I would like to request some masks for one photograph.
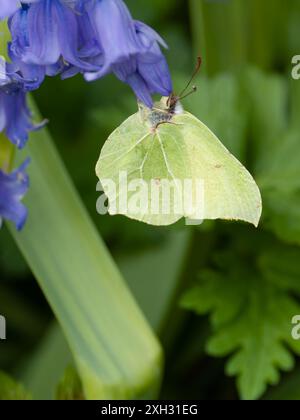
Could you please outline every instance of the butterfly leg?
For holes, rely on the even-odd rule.
[[[181,123],[177,123],[170,121],[164,121],[157,123],[155,127],[154,126],[154,131],[161,125],[166,124],[170,124],[178,126],[183,125],[185,124]]]

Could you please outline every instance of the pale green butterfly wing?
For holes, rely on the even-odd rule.
[[[128,185],[143,180],[150,186],[151,181],[158,182],[159,179],[171,179],[164,162],[164,157],[158,140],[151,131],[151,127],[144,123],[141,119],[141,115],[138,113],[129,118],[118,128],[114,131],[105,144],[101,152],[100,158],[97,165],[96,172],[103,186],[105,193],[109,200],[109,210],[110,214],[122,214],[133,219],[156,225],[166,225],[171,224],[180,219],[184,215],[170,214],[166,215],[162,218],[161,214],[153,214],[156,212],[151,212],[151,198],[149,195],[148,210],[142,208],[140,212],[133,209],[135,200],[136,191],[128,191]],[[172,165],[176,164],[181,178],[186,176],[185,174],[176,163],[176,157],[179,154],[175,152],[171,153]],[[120,204],[120,197],[127,193],[127,205]],[[115,191],[110,189],[108,184],[113,184],[118,187]],[[122,181],[126,172],[127,181],[125,186]]]
[[[174,116],[171,123],[165,123],[153,128],[148,119],[152,115],[149,110],[148,113],[139,112],[128,119],[109,137],[102,150],[96,171],[109,202],[109,213],[114,214],[122,214],[133,219],[154,225],[169,225],[184,217],[190,220],[213,219],[243,220],[257,226],[261,215],[261,197],[258,187],[249,173],[227,150],[211,131],[203,123],[187,112]]]
[[[242,220],[253,224],[257,226],[261,217],[262,207],[261,195],[259,189],[251,175],[245,168],[225,147],[211,131],[206,126],[190,113],[186,113],[174,117],[174,122],[180,125],[180,130],[183,141],[181,143],[190,164],[193,177],[204,180],[204,219],[217,219]],[[171,134],[177,131],[172,124],[168,130]]]

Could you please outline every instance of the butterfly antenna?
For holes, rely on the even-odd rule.
[[[194,72],[193,73],[191,78],[186,86],[180,94],[179,96],[181,99],[187,96],[183,96],[195,78],[199,72],[202,64],[202,58],[199,56],[197,59],[197,64]],[[192,93],[196,91],[194,87],[192,92],[189,93],[188,95],[190,95]]]
[[[183,96],[182,95],[179,99],[181,100],[186,98],[191,95],[197,91],[197,86],[193,86],[192,90]]]

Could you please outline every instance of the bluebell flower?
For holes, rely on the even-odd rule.
[[[12,41],[10,47],[10,51],[13,57],[27,64],[41,66],[57,66],[60,61],[85,69],[93,71],[96,68],[90,64],[85,62],[78,57],[79,44],[77,12],[76,8],[78,1],[72,0],[37,0],[33,2],[31,0],[18,11],[10,18],[9,25],[12,37]],[[44,70],[48,74],[47,69]]]
[[[29,163],[29,159],[14,172],[8,174],[0,170],[0,226],[2,223],[2,219],[14,222],[18,230],[21,230],[25,223],[27,218],[27,209],[21,202],[29,187],[29,179],[26,173],[26,168]]]
[[[92,0],[86,2],[86,10],[88,14],[90,23],[90,28],[86,27],[86,31],[93,32],[93,36],[97,41],[99,48],[98,62],[102,65],[97,72],[85,72],[85,78],[89,81],[95,80],[111,72],[112,72],[122,81],[129,84],[134,91],[137,97],[149,107],[152,107],[152,94],[157,93],[167,97],[173,90],[171,78],[166,60],[161,51],[160,46],[167,47],[163,40],[155,31],[144,24],[133,20],[128,9],[122,0]]]
[[[165,48],[168,48],[164,41],[152,28],[141,22],[135,20],[135,26],[138,37],[142,45],[148,52],[137,55],[137,71],[145,81],[152,93],[158,93],[164,96],[168,96],[173,92],[173,87],[168,65],[166,59],[162,53],[159,46],[160,45]]]
[[[6,64],[4,60],[0,58],[0,132],[4,131],[9,140],[20,149],[24,147],[28,139],[28,135],[29,131],[36,130],[43,126],[44,122],[37,125],[33,125],[31,117],[31,113],[27,105],[25,85],[30,86],[30,81],[25,81],[22,75],[14,71],[14,65]]]
[[[17,11],[20,6],[20,1],[16,0],[0,0],[0,20],[4,19],[10,16]]]
[[[62,60],[52,65],[40,65],[24,62],[22,55],[24,50],[26,50],[28,43],[27,35],[28,15],[28,6],[24,6],[9,20],[9,25],[12,36],[12,41],[8,45],[8,54],[15,67],[15,70],[22,74],[24,79],[24,86],[26,90],[33,90],[38,89],[44,80],[46,75],[51,76],[58,75],[64,66]],[[25,84],[28,79],[29,84]]]
[[[86,81],[92,81],[113,72],[120,80],[130,85],[138,98],[148,106],[152,107],[152,94],[157,93],[167,97],[172,91],[172,82],[167,63],[165,58],[161,51],[160,46],[166,47],[166,45],[156,32],[143,23],[134,21],[123,0],[26,0],[26,4],[22,1],[22,7],[10,18],[9,25],[13,39],[9,47],[9,55],[25,78],[35,82],[35,89],[39,86],[47,75],[52,76],[62,72],[62,78],[72,77],[79,72],[84,74]]]
[[[104,61],[104,56],[102,50],[100,46],[95,32],[92,27],[92,23],[89,16],[85,11],[84,4],[87,4],[83,2],[78,4],[81,5],[81,8],[76,7],[78,12],[76,16],[78,27],[78,50],[77,54],[80,60],[84,61],[86,63],[90,63],[93,67],[95,72],[103,67]],[[62,79],[68,78],[73,76],[79,73],[83,73],[86,71],[79,67],[64,63],[64,66],[62,74]],[[84,1],[88,2],[91,0],[86,0]]]
[[[8,18],[14,14],[17,10],[21,8],[21,3],[25,4],[24,5],[37,2],[41,0],[0,0],[0,20],[2,20]]]

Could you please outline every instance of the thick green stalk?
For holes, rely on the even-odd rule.
[[[150,324],[166,345],[166,339],[169,341],[184,315],[180,312],[181,317],[177,316],[178,304],[178,292],[182,278],[182,273],[191,241],[191,232],[188,228],[183,231],[171,232],[167,240],[163,241],[159,246],[155,246],[134,255],[121,255],[117,258],[118,264],[132,292]],[[59,327],[55,323],[40,344],[35,354],[27,361],[25,369],[21,369],[21,376],[22,382],[31,393],[34,399],[51,399],[64,370],[71,360],[65,340]]]
[[[19,234],[12,226],[10,230],[44,292],[58,320],[62,327],[74,356],[84,387],[87,399],[120,399],[149,397],[154,396],[160,382],[162,366],[162,354],[160,346],[143,316],[85,210],[46,131],[46,129],[31,135],[30,143],[25,150],[32,160],[29,170],[31,186],[25,202],[29,210],[29,218],[24,230]]]

